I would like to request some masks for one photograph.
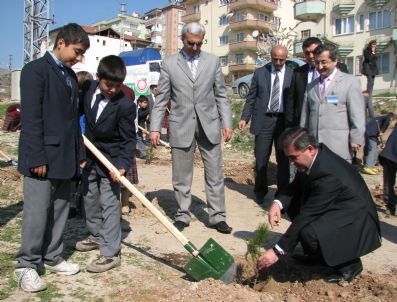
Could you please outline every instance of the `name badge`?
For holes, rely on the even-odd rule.
[[[329,95],[327,96],[326,97],[326,102],[330,104],[338,104],[338,96],[334,95]]]

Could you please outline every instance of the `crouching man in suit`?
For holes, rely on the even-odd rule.
[[[346,161],[331,151],[323,144],[319,144],[306,128],[295,127],[287,129],[280,137],[279,145],[284,151],[290,163],[294,164],[298,171],[293,182],[283,190],[278,193],[269,211],[268,219],[272,228],[280,224],[282,211],[286,210],[292,222],[288,229],[273,248],[266,251],[259,257],[257,265],[259,270],[272,265],[285,255],[293,252],[296,245],[300,242],[306,255],[299,258],[307,263],[314,263],[319,261],[335,269],[335,274],[327,277],[328,282],[350,281],[361,272],[363,268],[360,257],[371,252],[380,247],[380,231],[378,215],[370,193],[364,181],[357,171]]]

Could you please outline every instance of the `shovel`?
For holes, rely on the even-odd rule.
[[[148,199],[123,176],[121,176],[119,172],[101,152],[83,135],[84,144],[95,156],[95,157],[111,171],[118,175],[120,182],[134,195],[139,199],[142,203],[184,247],[194,257],[184,266],[185,272],[194,279],[198,281],[208,278],[211,278],[221,280],[227,284],[233,281],[236,274],[236,265],[232,256],[227,251],[211,238],[205,243],[203,247],[199,250],[177,229],[173,225]]]
[[[16,166],[18,165],[17,161],[13,160],[4,152],[0,150],[0,154],[3,158],[7,160],[7,163],[11,165]]]

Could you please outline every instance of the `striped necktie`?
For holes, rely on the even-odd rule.
[[[276,72],[273,84],[272,91],[270,106],[270,112],[279,112],[279,104],[280,88],[280,84],[279,80],[278,71],[276,71]]]

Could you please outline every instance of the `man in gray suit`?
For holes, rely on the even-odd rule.
[[[160,138],[161,122],[167,107],[167,103],[171,98],[171,111],[169,116],[170,134],[170,143],[172,150],[173,185],[178,206],[174,225],[181,231],[190,224],[191,218],[189,211],[191,200],[191,189],[193,170],[194,151],[197,143],[204,164],[205,174],[206,197],[208,205],[209,223],[211,227],[222,233],[231,233],[232,229],[226,222],[226,217],[221,149],[221,134],[227,143],[232,137],[232,118],[231,107],[220,66],[219,59],[215,56],[200,50],[205,34],[205,30],[203,26],[197,23],[184,24],[182,31],[183,50],[163,61],[155,104],[151,114],[150,138],[153,146],[158,146]]]
[[[330,44],[319,45],[314,51],[315,63],[320,77],[308,84],[303,103],[300,124],[303,127],[307,127],[319,142],[324,144],[335,153],[349,162],[351,162],[353,153],[364,145],[365,121],[365,109],[364,102],[359,81],[352,75],[341,72],[336,68],[337,62],[337,51],[335,46]]]

